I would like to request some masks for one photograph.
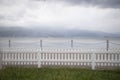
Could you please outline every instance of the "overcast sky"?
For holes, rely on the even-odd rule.
[[[100,31],[116,33],[120,32],[120,0],[0,0],[0,26],[3,27],[12,27],[10,26],[19,27],[28,27],[28,28],[37,26],[38,27],[61,28],[72,29],[89,30]]]

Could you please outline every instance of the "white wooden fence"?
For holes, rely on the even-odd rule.
[[[97,50],[91,49],[90,50],[78,49],[70,48],[72,49],[41,49],[43,50],[39,49],[41,48],[33,49],[17,48],[2,48],[4,49],[0,49],[0,67],[9,66],[25,66],[25,65],[29,66],[36,65],[37,67],[52,66],[69,66],[82,67],[86,67],[94,69],[99,68],[116,68],[120,69],[120,50],[111,50],[107,51],[102,49]]]

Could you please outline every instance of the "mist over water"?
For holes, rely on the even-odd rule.
[[[10,47],[13,48],[40,48],[41,44],[42,43],[42,47],[45,48],[69,48],[73,47],[71,48],[87,49],[106,49],[106,43],[107,45],[106,40],[108,39],[104,39],[90,38],[0,38],[0,48],[8,48],[9,46],[9,39],[10,41]],[[120,39],[109,39],[109,48],[111,49],[120,48]],[[71,43],[71,40],[73,40],[73,43]],[[40,40],[42,41],[41,43]]]

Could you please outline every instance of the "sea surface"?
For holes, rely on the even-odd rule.
[[[107,46],[107,40],[109,40],[108,45],[108,46],[110,49],[115,48],[120,48],[120,38],[115,39],[111,38],[108,39],[102,38],[97,39],[99,38],[0,38],[0,48],[6,48],[10,47],[15,48],[41,48],[39,47],[46,48],[72,48],[70,47],[75,48],[86,48],[84,49],[88,48],[86,49],[90,48],[90,49],[92,48],[97,49],[95,48],[100,48],[105,49]]]

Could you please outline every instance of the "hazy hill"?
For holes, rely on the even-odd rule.
[[[75,29],[56,29],[42,28],[37,28],[39,27],[34,28],[30,28],[16,27],[0,27],[0,37],[94,37],[98,38],[109,37],[116,38],[120,38],[120,33],[113,33],[115,34],[111,33],[108,33],[97,31],[81,30]]]

